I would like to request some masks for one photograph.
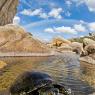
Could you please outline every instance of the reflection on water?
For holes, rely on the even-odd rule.
[[[81,64],[82,74],[82,79],[88,82],[89,84],[90,85],[94,87],[95,89],[95,65],[93,64],[89,64],[88,62],[88,64],[85,62],[81,62],[80,66]]]
[[[68,53],[70,52],[66,53],[65,53],[59,56],[49,57],[22,57],[4,58],[0,58],[0,60],[2,60],[6,62],[6,63],[10,63],[10,65],[4,69],[1,73],[3,73],[0,76],[0,90],[4,89],[10,86],[10,85],[15,79],[18,75],[25,71],[30,70],[42,71],[47,73],[51,75],[56,81],[61,83],[64,84],[65,87],[71,88],[72,92],[72,95],[88,95],[94,92],[95,80],[95,72],[94,74],[93,70],[95,71],[93,67],[88,68],[89,66],[85,66],[84,64],[80,64],[79,59],[79,57],[72,53]]]

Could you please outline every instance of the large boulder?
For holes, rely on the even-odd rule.
[[[90,44],[95,44],[95,41],[89,38],[84,38],[83,41],[84,46],[86,46]]]
[[[95,65],[95,44],[90,44],[86,46],[85,45],[84,52],[85,50],[84,54],[85,55],[81,57],[80,60],[81,61],[86,63],[93,64]]]
[[[0,0],[0,26],[14,22],[13,21],[13,19],[17,11],[17,7],[19,0]]]
[[[54,38],[52,42],[52,45],[58,47],[63,46],[63,44],[70,44],[71,42],[69,40],[59,37],[55,38]]]
[[[87,55],[95,53],[95,44],[90,44],[86,46],[85,45],[84,51],[85,49],[85,52]]]
[[[48,50],[45,44],[40,41],[39,40],[34,38],[31,34],[25,31],[22,27],[15,25],[6,25],[4,26],[0,26],[0,52],[30,52],[39,53],[37,52],[41,53],[48,52]]]
[[[83,48],[83,44],[78,42],[73,42],[69,45],[72,47],[72,51],[75,52],[80,55],[84,52]]]
[[[95,65],[95,54],[91,54],[89,55],[80,57],[80,62],[86,63],[87,65],[87,63],[93,65],[91,64]]]

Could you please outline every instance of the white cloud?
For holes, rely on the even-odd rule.
[[[74,27],[75,30],[81,32],[85,32],[86,30],[85,26],[84,26],[81,24],[75,24]]]
[[[71,13],[68,11],[64,14],[69,17],[71,16]]]
[[[41,18],[46,19],[49,17],[48,14],[44,13],[41,13],[40,16]]]
[[[39,16],[41,18],[45,18],[43,19],[48,18],[48,14],[44,13],[42,9],[43,8],[38,8],[40,9],[36,9],[33,11],[29,9],[24,9],[21,13],[21,14],[31,16]]]
[[[63,11],[63,9],[61,8],[54,8],[48,13],[49,17],[52,17],[60,19],[62,18],[61,14]]]
[[[85,21],[81,20],[80,21],[81,24],[87,23]]]
[[[55,31],[51,28],[47,28],[43,31],[53,33]]]
[[[40,15],[42,12],[42,8],[38,9],[35,9],[32,13],[31,15],[35,16],[36,15]]]
[[[95,12],[95,0],[73,0],[71,1],[76,2],[77,5],[80,5],[84,3],[84,5],[85,3],[88,8],[90,10],[88,11]]]
[[[60,33],[73,34],[77,34],[77,31],[74,29],[70,27],[67,27],[64,26],[60,27],[48,28],[44,30],[45,32],[56,33]]]
[[[95,22],[91,22],[93,23],[89,23],[88,26],[90,31],[94,31],[95,33]]]
[[[32,11],[33,10],[28,9],[24,9],[21,13],[21,14],[31,16],[36,16],[41,14],[42,12],[42,8],[38,8],[40,9],[36,9]]]
[[[31,12],[33,12],[29,9],[25,9],[19,13],[22,13],[20,14],[31,16]]]
[[[20,22],[20,17],[16,16],[15,16],[13,20],[13,24],[19,24]]]
[[[64,26],[60,27],[54,28],[57,32],[61,32],[69,34],[77,34],[77,31],[74,29],[70,27],[67,27]]]
[[[63,9],[61,8],[54,8],[50,10],[52,11],[45,13],[47,12],[44,12],[42,8],[37,9],[33,10],[33,11],[29,9],[25,9],[21,12],[20,13],[24,15],[33,16],[39,16],[40,18],[44,18],[45,19],[51,17],[58,19],[61,19],[62,18],[61,14],[63,11]]]
[[[64,2],[66,3],[65,4],[70,8],[72,4],[72,2],[68,0]]]
[[[95,12],[95,0],[84,0],[86,4],[87,5],[89,10],[93,12]]]
[[[56,33],[60,33],[71,34],[76,35],[80,32],[84,32],[88,31],[85,26],[84,26],[81,24],[77,24],[73,25],[73,27],[65,26],[58,27],[48,28],[44,30],[45,32]],[[92,26],[92,28],[93,28],[93,27]],[[94,26],[94,28],[95,28],[95,27]]]

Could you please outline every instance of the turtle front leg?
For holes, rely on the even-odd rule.
[[[59,93],[59,89],[55,88],[53,88],[52,91],[53,95],[61,95]]]
[[[58,94],[55,95],[60,95],[61,94],[64,95],[69,95],[68,91],[65,89],[63,85],[57,84],[53,84],[54,88],[57,88],[58,89],[60,94]]]

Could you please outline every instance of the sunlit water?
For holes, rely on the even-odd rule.
[[[69,53],[64,53],[58,56],[48,57],[12,57],[0,58],[0,60],[2,60],[9,64],[5,69],[1,71],[0,80],[0,89],[4,89],[10,86],[11,84],[15,79],[18,75],[25,71],[29,71],[33,70],[45,72],[52,76],[56,81],[56,82],[61,83],[68,89],[71,89],[72,94],[70,95],[89,95],[95,92],[95,88],[94,90],[95,84],[95,70],[94,66],[90,65],[90,67],[88,64],[88,66],[83,63],[80,64],[79,60],[79,56],[73,53],[71,53],[67,52]],[[7,84],[6,82],[7,80]],[[4,82],[6,83],[3,83]]]

